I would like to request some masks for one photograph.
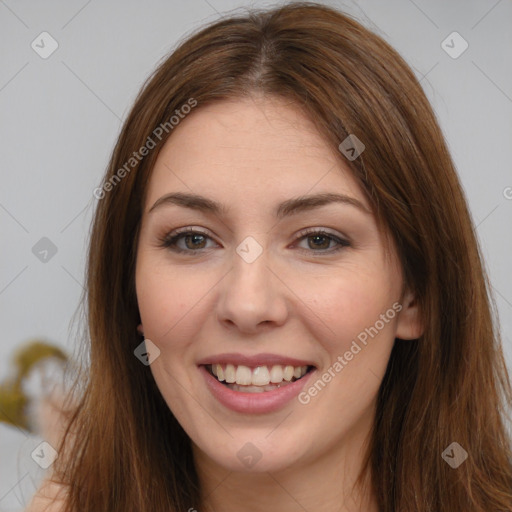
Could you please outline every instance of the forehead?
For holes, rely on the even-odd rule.
[[[171,190],[176,190],[213,195],[222,200],[237,196],[249,201],[253,199],[263,204],[273,197],[283,198],[321,192],[339,192],[355,196],[368,207],[368,203],[351,172],[342,159],[320,134],[311,120],[292,102],[276,98],[263,98],[259,97],[215,102],[204,106],[199,105],[176,126],[160,152],[153,170],[147,193],[147,202],[155,201],[162,194]]]

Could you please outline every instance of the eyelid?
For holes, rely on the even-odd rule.
[[[299,238],[311,234],[325,234],[344,241],[348,243],[350,242],[349,237],[346,236],[338,232],[331,232],[330,228],[318,227],[313,227],[309,228],[305,228],[297,233],[297,238]]]
[[[210,238],[214,239],[214,237],[210,231],[204,228],[199,227],[195,226],[183,226],[185,227],[178,228],[169,232],[164,236],[167,238],[171,238],[180,234],[184,234],[192,232],[195,234],[201,234],[209,237]]]

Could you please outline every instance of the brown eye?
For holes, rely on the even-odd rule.
[[[329,249],[329,246],[333,238],[322,235],[312,235],[307,237],[309,242],[308,244],[311,249]]]
[[[189,234],[184,237],[185,244],[188,249],[200,249],[204,248],[206,242],[206,238],[204,235],[198,234]]]

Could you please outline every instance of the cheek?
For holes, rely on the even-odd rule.
[[[186,272],[167,268],[165,272],[159,271],[158,267],[142,263],[136,274],[137,299],[144,331],[148,337],[152,336],[163,342],[172,331],[178,331],[191,322],[189,318],[198,304],[204,296],[208,289],[208,282],[198,274],[186,273],[187,277],[183,278]]]
[[[194,307],[205,293],[198,278],[191,275],[184,279],[184,273],[168,267],[164,270],[154,261],[145,261],[141,260],[136,272],[136,287],[138,304],[145,337],[156,343],[161,352],[159,357],[151,364],[150,368],[158,387],[167,403],[174,413],[179,415],[184,403],[183,386],[190,387],[187,383],[189,376],[185,370],[188,363],[187,349],[200,323],[193,320]]]
[[[350,273],[339,272],[325,279],[324,286],[315,290],[323,290],[312,297],[311,306],[322,320],[323,327],[316,329],[315,338],[322,346],[326,356],[317,378],[301,395],[301,403],[310,405],[317,413],[312,416],[333,418],[326,426],[318,425],[319,430],[326,428],[326,439],[329,430],[335,422],[339,431],[350,427],[351,423],[362,417],[374,401],[386,369],[394,342],[398,312],[393,306],[399,297],[399,288],[395,285],[394,276],[385,272],[371,271],[367,267],[358,271],[352,268]]]
[[[300,293],[302,297],[308,297],[304,301],[305,305],[315,313],[315,317],[319,319],[327,336],[320,337],[328,344],[329,351],[342,349],[361,333],[378,322],[379,331],[388,334],[393,328],[394,323],[392,319],[382,327],[380,317],[390,309],[399,296],[398,288],[394,284],[393,276],[376,266],[369,265],[364,268],[344,268],[320,278],[316,275],[315,282],[301,288]]]

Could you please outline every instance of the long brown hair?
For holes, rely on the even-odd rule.
[[[200,491],[189,439],[163,400],[150,371],[132,353],[142,340],[136,329],[140,320],[135,289],[135,258],[145,190],[159,150],[172,133],[169,118],[193,99],[199,108],[211,102],[258,93],[293,101],[311,118],[334,150],[352,133],[367,146],[359,158],[350,161],[339,151],[339,159],[348,165],[370,199],[378,219],[396,245],[407,285],[415,294],[426,329],[418,340],[396,342],[378,395],[377,410],[363,480],[370,482],[381,512],[482,512],[512,510],[512,451],[505,427],[506,407],[512,405],[512,393],[490,300],[489,287],[467,205],[441,130],[418,81],[404,60],[386,42],[343,13],[319,4],[295,3],[268,10],[253,10],[215,22],[182,42],[144,84],[123,126],[104,179],[93,223],[87,271],[87,317],[90,348],[85,385],[60,451],[70,453],[55,462],[55,478],[68,486],[68,508],[74,512],[166,512],[199,508]],[[469,458],[454,470],[441,454],[455,442],[467,452]],[[133,154],[146,144],[150,136],[157,145],[142,158],[126,166]],[[167,122],[167,129],[155,137],[155,129]]]

